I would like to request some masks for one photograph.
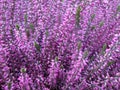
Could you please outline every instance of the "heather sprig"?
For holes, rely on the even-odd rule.
[[[120,83],[120,26],[120,0],[1,0],[0,3],[0,90],[119,90],[120,86],[119,81]]]

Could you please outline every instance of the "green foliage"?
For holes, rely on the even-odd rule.
[[[91,30],[94,30],[95,28],[95,26],[93,26],[92,25]]]
[[[88,54],[89,54],[88,50],[85,50],[84,53],[83,57],[84,59],[87,58]]]
[[[57,55],[55,58],[56,63],[57,62],[58,62],[59,59]]]
[[[80,6],[78,6],[76,13],[76,25],[79,26],[80,18],[80,14],[81,10],[82,10]]]
[[[35,45],[36,50],[40,51],[41,47],[40,46],[37,42],[34,42],[34,47]]]
[[[33,24],[31,22],[30,27],[31,31],[32,29],[32,33],[34,33],[35,28]]]
[[[27,23],[27,14],[24,15],[25,23]]]
[[[102,20],[99,24],[100,28],[101,27],[105,24],[104,23]]]
[[[78,52],[80,50],[81,46],[81,42],[78,42]]]
[[[117,8],[117,12],[120,12],[120,4]]]
[[[12,82],[8,82],[8,90],[11,90],[12,84]]]
[[[48,37],[49,33],[47,29],[45,33],[46,37]]]
[[[16,28],[18,31],[20,28],[20,27],[17,23]]]
[[[61,67],[59,68],[64,69],[64,66],[62,65],[59,66]]]
[[[21,73],[26,73],[26,68],[21,68]]]
[[[109,61],[107,64],[108,67],[115,63],[114,61]]]
[[[91,16],[91,20],[92,22],[95,17],[95,14],[92,14]]]
[[[107,44],[105,43],[102,48],[101,54],[104,55],[105,51],[107,47]]]

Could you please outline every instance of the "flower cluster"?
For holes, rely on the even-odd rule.
[[[120,0],[0,0],[0,90],[119,90],[120,88],[120,26]]]

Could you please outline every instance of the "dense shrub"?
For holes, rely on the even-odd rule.
[[[120,0],[0,0],[0,90],[119,90],[120,88]]]

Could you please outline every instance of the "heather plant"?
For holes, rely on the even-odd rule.
[[[120,0],[0,0],[0,90],[119,90],[120,88]]]

